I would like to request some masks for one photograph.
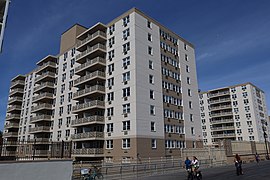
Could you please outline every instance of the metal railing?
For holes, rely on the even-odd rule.
[[[234,119],[222,119],[218,120],[211,120],[212,125],[213,124],[218,123],[223,123],[234,122]]]
[[[80,133],[71,135],[71,137],[74,141],[74,139],[78,139],[93,138],[104,138],[104,132],[87,132],[83,133]]]
[[[222,105],[218,106],[210,107],[210,110],[214,110],[228,108],[232,108],[232,105]]]
[[[101,31],[98,31],[90,35],[86,38],[83,40],[78,42],[76,46],[77,48],[83,44],[87,42],[92,40],[93,39],[98,36],[102,36],[102,37],[106,38],[106,33],[105,33]]]
[[[75,86],[85,81],[92,79],[94,77],[99,76],[103,78],[105,78],[105,73],[101,71],[96,71],[94,72],[93,72],[84,76],[81,77],[75,80],[74,83]]]
[[[52,116],[48,115],[38,115],[40,116],[30,117],[30,122],[33,122],[41,120],[51,120]]]
[[[24,93],[24,89],[22,88],[13,88],[15,89],[11,89],[10,94],[11,95],[18,92],[23,93]]]
[[[227,134],[213,134],[212,137],[223,137],[236,136],[236,134],[234,133],[229,133]]]
[[[32,108],[32,111],[35,111],[41,109],[51,109],[52,108],[52,104],[44,103],[42,104],[40,104]]]
[[[20,119],[20,114],[10,114],[12,115],[7,115],[6,118],[6,120],[13,119]]]
[[[233,126],[223,126],[221,127],[211,127],[211,130],[222,130],[235,129],[235,127]]]
[[[220,116],[233,115],[233,113],[231,112],[223,112],[221,113],[211,113],[211,115],[209,116],[213,117]]]
[[[83,64],[82,64],[79,66],[75,68],[75,72],[77,72],[87,67],[89,67],[96,63],[101,63],[105,65],[106,64],[106,60],[104,58],[98,57],[97,58],[91,59],[91,60],[86,62]]]
[[[37,82],[47,76],[50,76],[54,78],[55,77],[55,73],[51,72],[48,72],[44,73],[41,75],[37,77],[35,81]]]
[[[43,83],[40,85],[34,88],[34,92],[35,91],[39,90],[45,87],[49,87],[54,88],[54,83],[50,82],[47,82]]]
[[[36,72],[37,72],[42,69],[48,66],[56,67],[56,63],[54,62],[52,62],[48,61],[50,62],[45,63],[42,65],[36,68]]]
[[[213,100],[209,101],[210,104],[218,103],[230,101],[232,99],[228,98],[221,98],[223,99]]]
[[[105,92],[105,86],[97,85],[93,86],[92,86],[88,88],[78,91],[75,93],[74,92],[73,98],[75,98],[79,96],[83,96],[82,95],[90,93],[96,91],[100,91]]]
[[[18,136],[18,132],[5,132],[4,134],[3,132],[3,137],[8,136]]]
[[[209,97],[220,96],[224,95],[228,95],[231,93],[228,91],[222,91],[224,92],[220,92],[212,94],[210,92]]]
[[[106,50],[106,46],[102,44],[99,43],[95,45],[82,52],[78,55],[76,57],[77,61],[81,58],[97,49],[99,49]]]
[[[29,132],[43,131],[47,131],[46,132],[50,131],[50,126],[41,126],[37,127],[29,128]]]
[[[8,123],[7,125],[6,123],[4,127],[7,128],[12,128],[10,127],[18,128],[19,127],[19,123]]]
[[[104,107],[105,103],[104,101],[97,100],[93,100],[95,101],[92,101],[81,104],[74,106],[73,106],[72,110],[75,111],[83,109],[92,107],[96,106],[100,106]]]
[[[53,98],[53,94],[51,93],[46,93],[48,92],[40,94],[37,96],[33,97],[32,101],[37,101],[39,99],[46,97]]]
[[[13,82],[11,82],[11,87],[16,85],[19,84],[24,85],[25,83],[25,81],[21,80],[17,80]]]
[[[13,97],[12,99],[11,97],[8,101],[8,103],[11,103],[17,101],[23,101],[23,98],[21,97]]]
[[[7,108],[7,110],[8,112],[13,110],[17,110],[15,109],[20,110],[21,110],[22,106],[18,105],[12,105],[12,106]]]
[[[99,154],[103,154],[104,152],[103,148],[85,148],[81,149],[74,149],[72,150],[72,154],[77,155],[92,155]]]
[[[71,125],[78,125],[90,123],[100,122],[104,122],[104,116],[91,116],[89,117],[81,118],[73,120],[72,121]]]

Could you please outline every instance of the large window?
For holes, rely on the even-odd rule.
[[[124,131],[130,130],[130,121],[124,121],[122,122],[123,130]]]
[[[125,87],[122,91],[123,95],[123,97],[127,97],[130,96],[130,87],[126,88]]]
[[[122,148],[125,149],[129,149],[130,147],[130,139],[122,139]]]
[[[131,113],[130,112],[130,103],[122,105],[123,109],[123,114]]]

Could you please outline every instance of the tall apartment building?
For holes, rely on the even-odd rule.
[[[204,145],[218,145],[222,140],[226,139],[242,141],[264,141],[264,131],[269,135],[270,131],[269,125],[268,114],[266,104],[266,100],[264,92],[254,85],[250,83],[246,83],[237,85],[210,90],[206,92],[200,92],[200,97],[201,119],[202,123],[203,139]]]
[[[54,56],[48,56],[37,63],[38,68],[26,76],[24,101],[21,118],[19,139],[39,139],[45,141],[73,141],[73,156],[77,159],[104,160],[118,159],[127,160],[137,158],[168,156],[179,156],[181,148],[193,148],[202,146],[201,128],[195,58],[193,45],[137,9],[133,8],[106,25],[102,23],[98,23],[87,29],[79,25],[74,26],[62,34],[60,55]],[[40,144],[40,150],[48,150],[46,144]]]

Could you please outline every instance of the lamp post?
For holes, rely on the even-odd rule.
[[[266,150],[267,156],[266,154],[266,159],[269,160],[268,148],[267,143],[267,136],[268,138],[267,134],[263,128],[264,134],[265,144]]]

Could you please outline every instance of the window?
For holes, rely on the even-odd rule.
[[[73,69],[71,70],[70,71],[70,78],[71,80],[74,75],[74,69]]]
[[[114,70],[114,63],[113,63],[109,65],[108,66],[108,73],[111,74]]]
[[[71,90],[73,86],[73,81],[70,81],[69,84],[69,90]]]
[[[237,97],[236,93],[235,95],[234,93],[232,96],[233,99],[236,99]]]
[[[123,26],[127,26],[127,25],[130,21],[129,15],[123,18]]]
[[[194,121],[193,116],[193,114],[190,114],[190,121],[193,122]]]
[[[249,100],[248,99],[244,99],[243,101],[245,105],[249,103]]]
[[[130,36],[130,29],[129,28],[123,31],[123,39],[126,40],[128,39],[126,38]]]
[[[71,117],[66,117],[66,125],[69,126],[71,121]]]
[[[156,139],[152,139],[151,141],[151,145],[153,149],[156,149],[156,145],[157,145]]]
[[[123,67],[126,67],[130,65],[130,57],[129,56],[127,57],[122,60],[123,64]]]
[[[113,114],[114,108],[112,107],[108,108],[107,109],[107,115],[108,117],[113,116],[114,112]]]
[[[252,141],[254,141],[254,136],[249,136],[249,140]]]
[[[185,54],[185,60],[188,61],[188,56],[189,55]]]
[[[129,149],[130,147],[130,139],[122,139],[122,148],[125,149]]]
[[[187,77],[187,84],[191,84],[190,79],[190,77]]]
[[[149,69],[153,69],[153,61],[149,60]]]
[[[184,49],[187,50],[187,45],[188,44],[184,43]]]
[[[247,125],[250,126],[252,125],[252,121],[247,121]]]
[[[108,52],[108,57],[110,60],[114,58],[114,50],[112,50]]]
[[[62,81],[63,83],[66,79],[66,73],[62,74]]]
[[[58,120],[58,126],[62,126],[62,118],[61,118],[59,119]]]
[[[150,99],[154,99],[154,90],[150,90]]]
[[[129,71],[127,72],[122,74],[123,78],[123,82],[129,81],[130,79],[130,72]]]
[[[63,107],[60,107],[59,110],[59,116],[62,116],[63,112]]]
[[[75,58],[71,59],[71,67],[72,69],[75,63],[75,59],[73,59]]]
[[[152,41],[152,36],[149,32],[148,35],[148,41]]]
[[[70,135],[70,130],[66,130],[65,133],[65,137],[69,137]]]
[[[243,137],[238,137],[238,141],[243,141]]]
[[[248,128],[248,133],[253,133],[253,128]]]
[[[70,104],[68,105],[67,106],[67,112],[69,115],[72,109],[72,105]]]
[[[238,105],[238,102],[237,101],[233,101],[233,105],[236,106]]]
[[[151,132],[155,132],[156,131],[156,127],[155,122],[151,122]]]
[[[113,149],[113,140],[106,140],[106,149]]]
[[[150,84],[154,84],[154,76],[153,75],[149,75],[149,82]]]
[[[192,97],[190,96],[192,96],[191,91],[191,89],[188,89],[188,96]]]
[[[131,113],[130,112],[130,103],[122,105],[123,109],[123,114]]]
[[[68,102],[71,102],[73,94],[72,93],[71,91],[69,94],[68,92]]]
[[[191,127],[191,134],[194,135],[195,135],[194,127]]]
[[[62,84],[61,87],[61,92],[62,94],[65,90],[65,84]]]
[[[153,55],[153,48],[149,46],[148,47],[148,53],[149,55]]]
[[[239,109],[238,108],[234,108],[234,112],[237,113],[239,112]]]
[[[67,67],[67,63],[64,63],[63,66],[63,71],[65,71]]]
[[[123,53],[126,54],[130,49],[130,42],[123,44]]]
[[[113,123],[109,123],[108,125],[107,123],[107,132],[113,132]]]
[[[237,134],[241,134],[242,132],[242,130],[241,129],[237,129]]]
[[[122,89],[122,91],[123,97],[127,97],[130,96],[130,87]]]
[[[147,21],[147,27],[151,29],[152,29],[152,23],[149,21]]]
[[[154,105],[150,105],[150,113],[151,115],[155,115],[155,106]]]
[[[242,94],[245,99],[248,95],[247,92],[243,92]]]
[[[108,101],[113,101],[114,99],[114,92],[109,92],[111,93],[107,93],[107,101],[110,102]]]
[[[186,65],[186,72],[189,73],[190,71],[190,69],[188,65]]]
[[[61,131],[58,131],[57,134],[57,138],[61,138]]]
[[[241,123],[240,122],[236,122],[236,126],[239,127],[241,126]]]
[[[114,24],[110,26],[109,29],[109,34],[112,35],[115,30],[115,25]]]
[[[60,98],[60,104],[62,105],[64,101],[64,95],[61,95]]]
[[[247,120],[248,119],[251,118],[251,114],[249,113],[247,114],[246,115]]]
[[[192,101],[189,101],[189,108],[192,109],[193,108]]]
[[[123,131],[131,130],[130,129],[130,121],[123,121],[122,124]]]
[[[106,81],[108,82],[108,87],[110,87],[114,85],[114,78],[110,78]]]
[[[116,38],[112,37],[108,40],[109,46],[110,47],[112,47],[113,44],[115,44],[115,39]]]
[[[250,111],[250,107],[248,106],[246,106],[244,107],[246,112],[249,112]]]

